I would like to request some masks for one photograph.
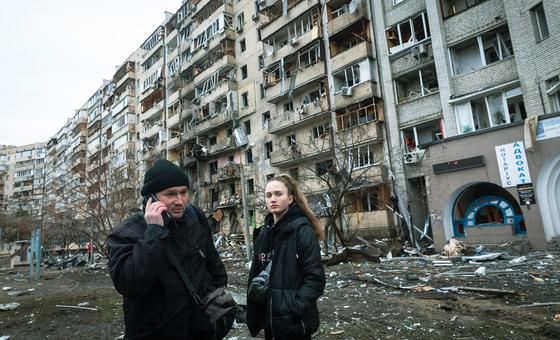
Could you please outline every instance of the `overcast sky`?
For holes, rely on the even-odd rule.
[[[0,144],[19,145],[48,141],[89,97],[101,86],[103,79],[111,79],[116,69],[165,19],[164,11],[174,13],[181,7],[181,0],[14,0],[2,2],[0,13],[0,30],[2,36],[0,50]]]

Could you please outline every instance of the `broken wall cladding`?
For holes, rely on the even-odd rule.
[[[393,26],[421,12],[426,10],[425,1],[404,1],[400,4],[393,6],[393,0],[383,0],[383,8],[385,12],[385,18],[386,28]],[[372,1],[375,12],[383,9],[381,7],[378,3],[378,1]]]
[[[443,20],[447,43],[450,44],[472,37],[482,32],[505,23],[506,13],[504,7],[503,0],[487,0],[466,10]]]
[[[406,126],[415,121],[419,122],[431,120],[441,116],[442,111],[439,92],[429,94],[397,105],[398,112],[400,127]]]
[[[508,58],[498,61],[480,69],[467,73],[457,75],[452,77],[452,92],[455,97],[477,92],[481,90],[500,85],[518,79],[518,75],[516,63],[514,57],[508,57]]]

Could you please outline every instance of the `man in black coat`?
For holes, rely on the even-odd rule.
[[[193,312],[198,307],[193,300],[179,274],[167,256],[166,249],[170,248],[199,294],[203,297],[210,290],[227,285],[227,275],[222,262],[213,244],[211,230],[206,220],[189,213],[187,208],[189,180],[183,170],[173,163],[166,160],[159,160],[146,172],[141,193],[144,198],[144,214],[138,214],[130,217],[114,230],[107,240],[110,275],[118,292],[123,295],[123,306],[126,326],[125,339],[202,339],[193,327]],[[196,207],[198,216],[203,213]]]

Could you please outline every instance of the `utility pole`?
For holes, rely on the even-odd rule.
[[[240,162],[239,167],[240,173],[241,189],[242,201],[243,213],[244,235],[244,239],[246,246],[246,251],[247,261],[251,261],[252,249],[252,244],[250,238],[250,230],[249,225],[251,224],[249,218],[249,214],[247,205],[247,201],[246,184],[243,164],[242,157],[240,157]]]

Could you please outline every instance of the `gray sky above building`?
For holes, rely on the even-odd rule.
[[[44,142],[54,135],[75,112],[101,85],[103,79],[111,79],[116,68],[164,21],[166,11],[174,13],[181,6],[181,0],[19,0],[3,2],[0,14],[0,30],[3,34],[0,58],[2,77],[0,84],[0,144],[20,145],[37,142]]]

